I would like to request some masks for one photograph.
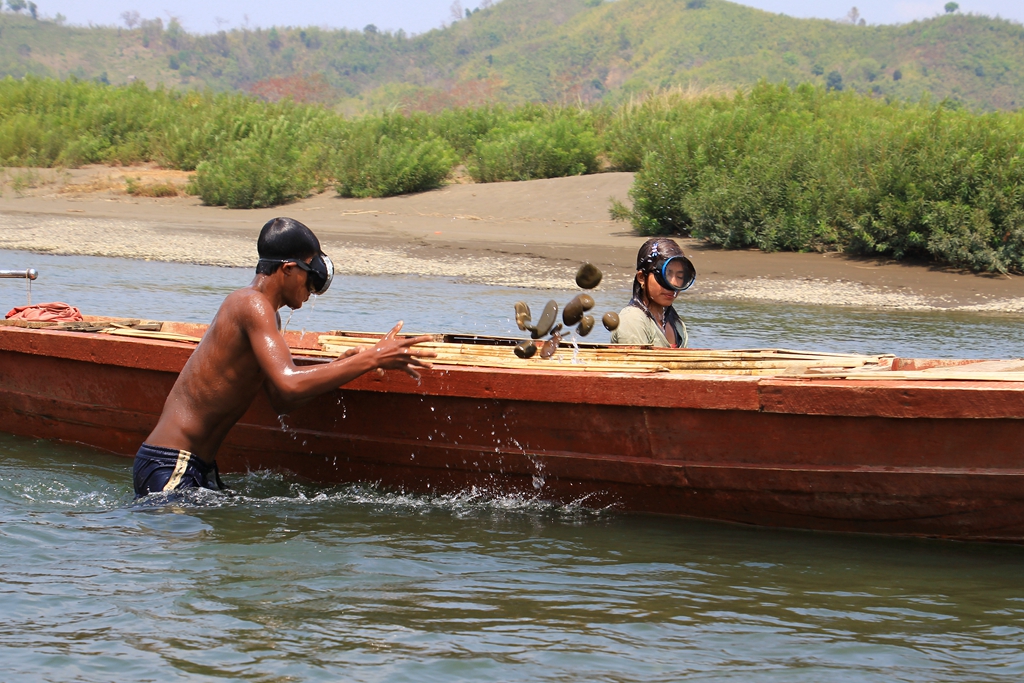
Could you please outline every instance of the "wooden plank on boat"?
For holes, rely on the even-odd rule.
[[[100,330],[102,333],[116,336],[120,336],[168,341],[195,343],[201,342],[201,338],[182,334],[151,331],[137,330],[129,328],[113,327],[110,327]]]
[[[829,372],[847,371],[851,369],[883,365],[887,370],[892,356],[863,356],[770,350],[711,350],[589,346],[564,344],[553,359],[542,359],[538,356],[522,360],[512,353],[508,339],[501,345],[488,345],[477,343],[452,343],[435,339],[419,345],[436,353],[437,357],[431,361],[439,365],[563,371],[706,374],[727,374],[769,376],[796,370],[802,372],[812,367]],[[354,347],[376,343],[380,337],[352,334],[318,336],[325,353],[337,356]]]

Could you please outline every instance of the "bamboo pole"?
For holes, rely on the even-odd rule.
[[[656,374],[712,374],[774,377],[807,380],[906,381],[979,381],[1024,382],[1024,370],[1019,370],[1021,361],[1011,362],[1001,361],[1008,369],[999,371],[995,362],[981,363],[978,370],[970,370],[971,365],[913,371],[892,371],[888,362],[893,356],[860,356],[849,354],[805,352],[782,349],[707,350],[691,349],[648,349],[632,347],[582,347],[562,346],[555,357],[522,359],[515,356],[511,345],[452,343],[436,340],[419,345],[439,354],[432,362],[440,366],[535,370],[539,371]],[[322,349],[290,349],[295,356],[336,358],[351,348],[378,343],[381,337],[362,334],[342,335],[333,334],[320,336]],[[189,335],[134,329],[114,322],[113,326],[96,331],[110,335],[198,344],[201,338]]]
[[[168,333],[153,331],[144,331],[120,327],[111,327],[105,329],[99,330],[100,333],[118,336],[123,336],[137,338],[143,338],[167,341],[173,341],[193,343],[198,343],[202,338],[176,333]]]

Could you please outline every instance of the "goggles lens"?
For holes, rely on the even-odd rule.
[[[309,264],[300,259],[261,259],[261,261],[269,261],[283,263],[294,263],[307,273],[307,284],[311,293],[318,295],[324,294],[330,287],[334,274],[334,265],[330,258],[322,252],[311,260]]]
[[[309,265],[309,279],[311,287],[311,291],[316,295],[320,295],[326,292],[330,286],[334,275],[334,268],[333,263],[327,255],[321,252],[319,255],[313,258]]]
[[[668,259],[653,271],[656,279],[662,287],[678,292],[684,291],[693,285],[696,277],[696,271],[691,261],[684,256],[676,256]]]

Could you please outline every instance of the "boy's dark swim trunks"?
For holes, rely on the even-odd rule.
[[[143,443],[134,458],[133,475],[136,498],[158,492],[167,492],[182,488],[204,488],[218,490],[226,488],[220,480],[216,464],[208,465],[187,451],[183,451],[150,445]],[[212,482],[208,476],[213,473]]]

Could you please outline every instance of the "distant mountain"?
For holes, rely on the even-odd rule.
[[[503,0],[447,27],[413,37],[390,33],[312,28],[239,29],[210,35],[188,34],[175,22],[143,21],[132,28],[70,27],[11,13],[0,14],[0,75],[74,77],[120,83],[140,79],[153,86],[251,91],[271,99],[282,96],[339,103],[353,110],[399,103],[426,110],[491,101],[617,101],[648,89],[677,85],[738,87],[764,79],[794,83],[810,81],[896,98],[948,98],[982,109],[1016,109],[1024,104],[1024,26],[1004,20],[955,13],[902,25],[866,26],[777,15],[720,0]]]

